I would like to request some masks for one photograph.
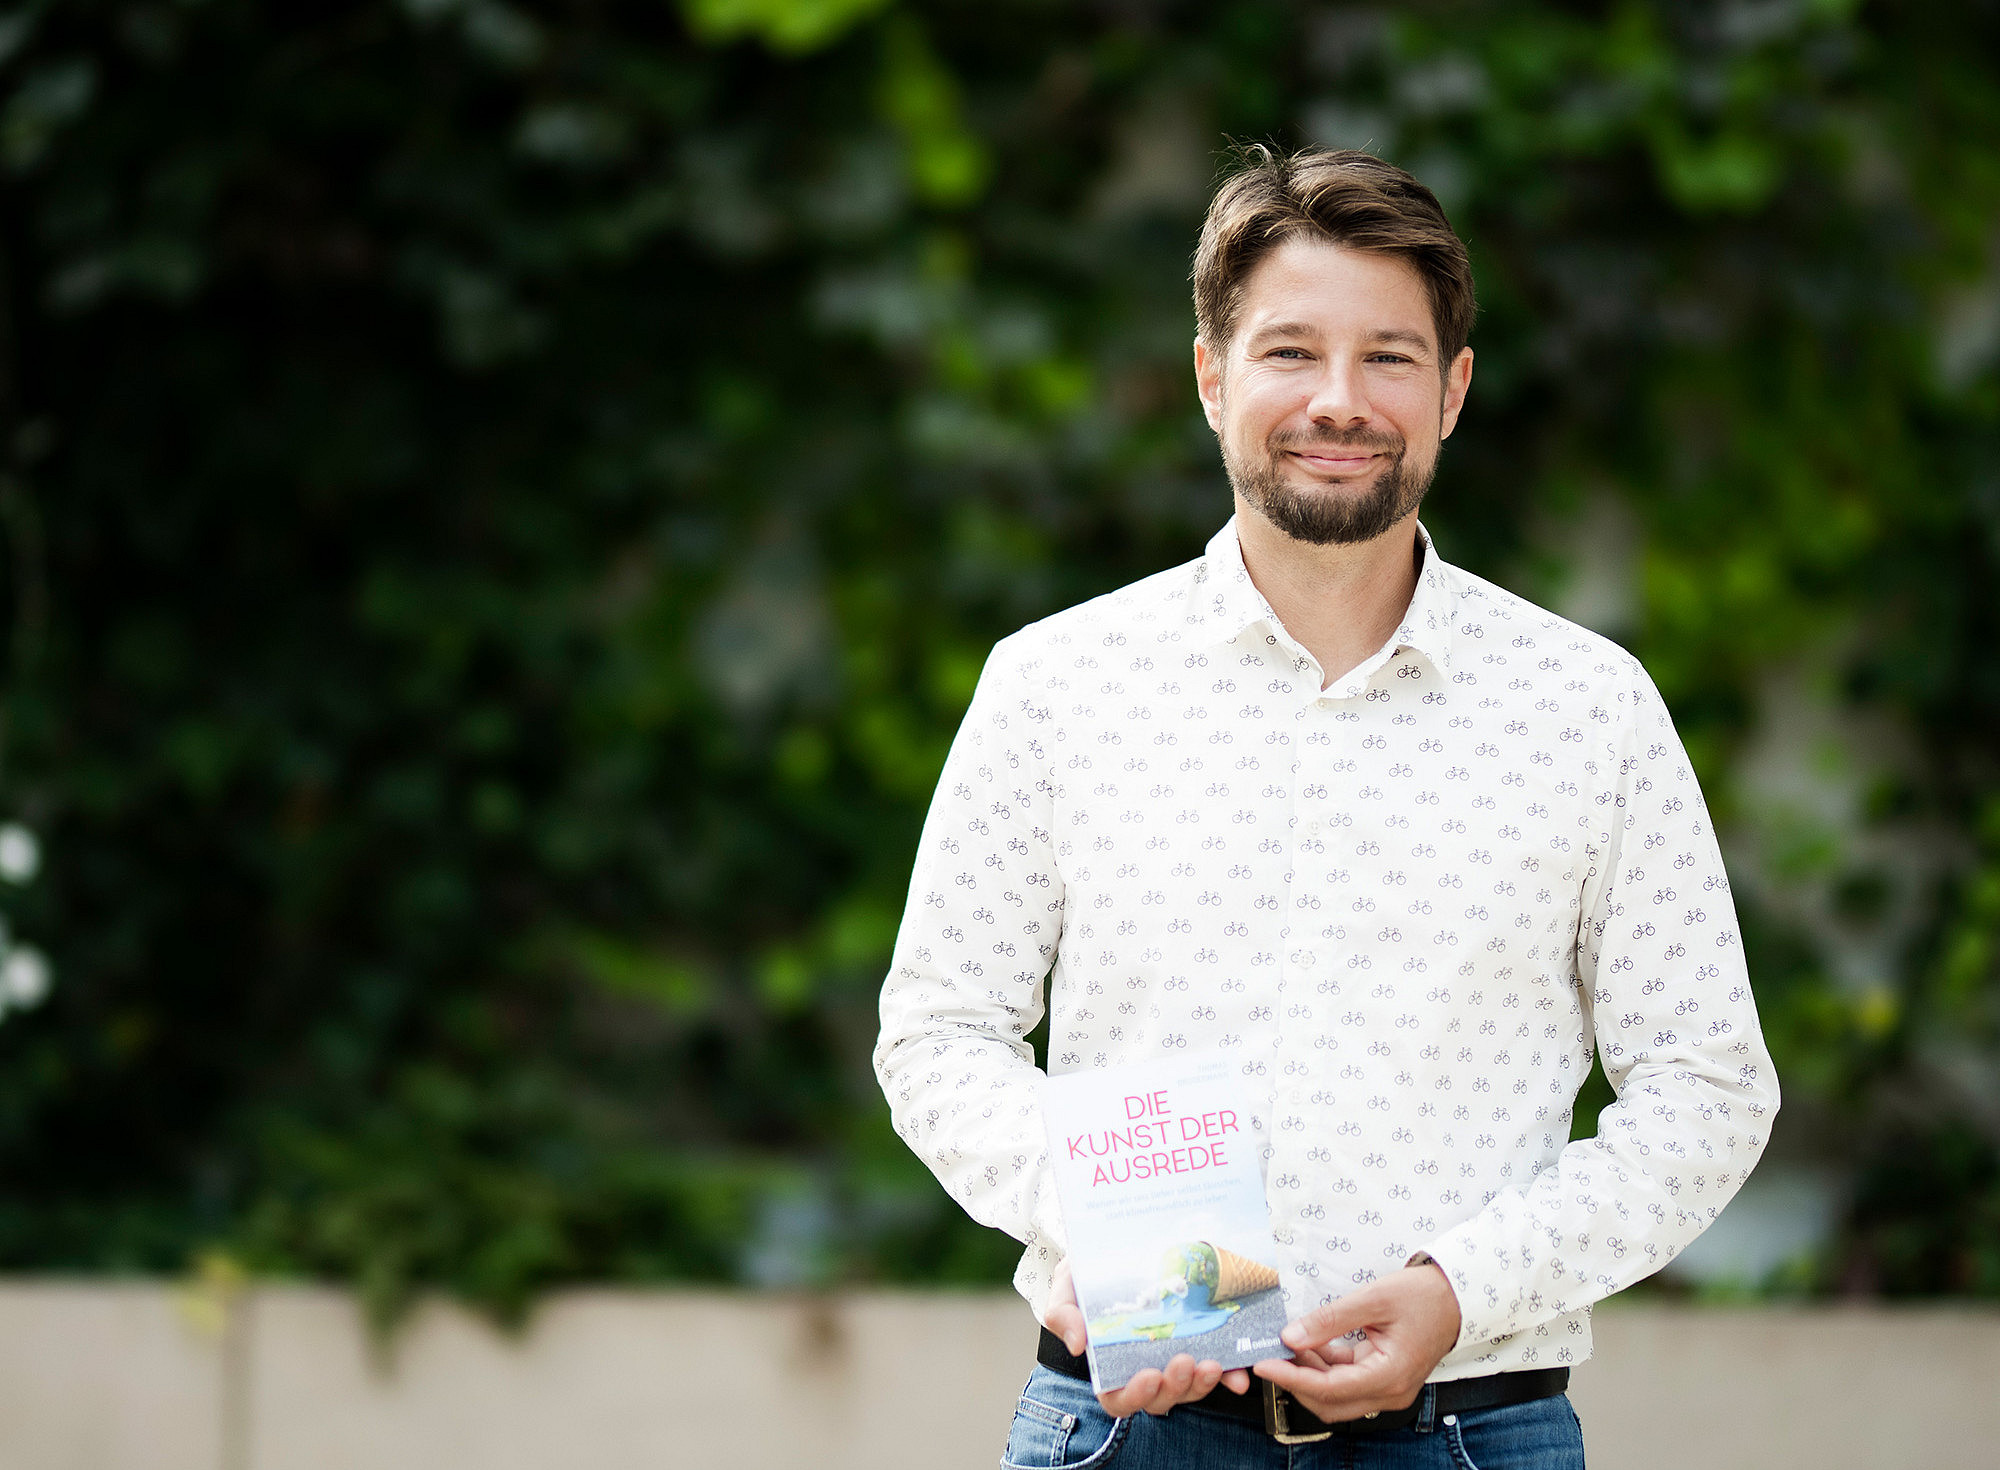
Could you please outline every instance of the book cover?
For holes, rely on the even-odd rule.
[[[1099,1394],[1121,1386],[1144,1367],[1160,1368],[1181,1352],[1231,1368],[1291,1355],[1278,1336],[1287,1319],[1249,1116],[1233,1065],[1217,1056],[1076,1072],[1047,1079],[1043,1103],[1074,1284],[1088,1327],[1088,1356],[1093,1386]]]

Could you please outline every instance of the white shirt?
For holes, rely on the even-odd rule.
[[[1026,1242],[1016,1283],[1040,1317],[1065,1238],[1045,1150],[1030,1032],[1050,1007],[1049,1071],[1056,1073],[1210,1049],[1241,1061],[1289,1307],[1296,1315],[1429,1251],[1456,1287],[1464,1328],[1433,1380],[1581,1361],[1589,1355],[1589,1304],[1655,1271],[1712,1221],[1759,1157],[1779,1101],[1776,1078],[1757,1023],[1726,877],[1698,785],[1658,693],[1638,662],[1614,644],[1440,560],[1429,542],[1415,595],[1393,639],[1331,687],[1247,577],[1232,520],[1197,560],[1036,623],[996,645],[947,761],[924,831],[882,1008],[876,1066],[899,1132],[972,1216]],[[1618,1096],[1591,1139],[1568,1143],[1574,1097],[1591,1064],[1593,1037]]]

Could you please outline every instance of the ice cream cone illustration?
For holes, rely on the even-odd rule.
[[[1218,1301],[1236,1300],[1278,1286],[1280,1279],[1275,1269],[1220,1247],[1210,1247],[1215,1253],[1218,1265],[1218,1278],[1211,1291],[1212,1299]]]
[[[1280,1285],[1276,1270],[1203,1240],[1170,1249],[1162,1263],[1162,1288],[1193,1298],[1198,1293],[1214,1304],[1230,1302]]]

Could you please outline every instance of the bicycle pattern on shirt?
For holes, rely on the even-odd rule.
[[[1711,1220],[1761,1152],[1777,1090],[1750,996],[1727,880],[1692,769],[1650,678],[1616,645],[1428,555],[1404,625],[1375,657],[1322,691],[1317,663],[1284,632],[1245,573],[1230,526],[1199,560],[1029,627],[996,647],[946,766],[925,831],[884,1005],[878,1066],[901,1132],[970,1212],[1029,1241],[1018,1282],[1037,1303],[1061,1248],[1024,1037],[1040,1018],[1048,975],[1052,1072],[1211,1048],[1237,1058],[1253,1093],[1272,1218],[1294,1311],[1321,1303],[1428,1250],[1453,1278],[1467,1326],[1447,1369],[1470,1372],[1574,1362],[1588,1355],[1587,1304],[1655,1270]],[[1566,1148],[1575,1093],[1596,1041],[1622,1098],[1602,1116],[1599,1139]]]

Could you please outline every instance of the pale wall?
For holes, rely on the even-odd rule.
[[[1011,1295],[862,1293],[796,1299],[694,1292],[575,1291],[551,1297],[524,1336],[510,1339],[457,1308],[432,1303],[396,1339],[393,1364],[374,1360],[353,1303],[334,1291],[265,1287],[229,1298],[185,1294],[165,1285],[29,1284],[0,1285],[0,1470],[531,1470],[717,1466],[888,1470],[994,1466],[1012,1402],[1031,1361],[1034,1325]],[[2000,1466],[2000,1312],[1967,1310],[1791,1309],[1682,1310],[1612,1306],[1597,1316],[1598,1359],[1580,1369],[1573,1387],[1594,1470],[1697,1464],[1708,1470],[1974,1470]]]

